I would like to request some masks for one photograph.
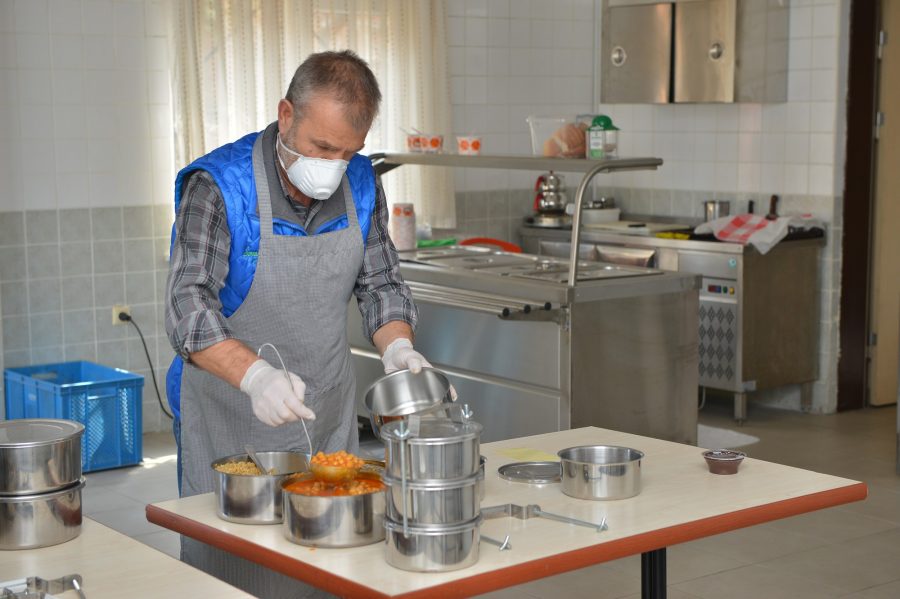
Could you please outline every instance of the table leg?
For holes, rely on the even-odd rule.
[[[666,549],[662,548],[641,554],[642,599],[665,599],[667,587],[666,578]]]

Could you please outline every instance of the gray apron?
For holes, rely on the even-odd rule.
[[[355,381],[346,333],[346,312],[363,260],[364,246],[347,177],[342,182],[349,227],[342,230],[304,237],[275,235],[273,231],[270,184],[280,191],[280,184],[267,180],[262,148],[264,135],[259,135],[253,147],[253,168],[257,191],[260,232],[258,262],[251,289],[241,305],[227,320],[238,339],[255,351],[264,343],[276,345],[288,369],[306,382],[305,403],[316,413],[316,420],[306,423],[314,447],[309,449],[300,421],[271,428],[254,417],[249,397],[217,377],[191,366],[184,369],[181,394],[182,422],[182,496],[189,496],[214,491],[212,460],[244,452],[245,444],[253,444],[257,451],[299,449],[326,453],[341,450],[359,452],[355,410]],[[300,582],[188,538],[182,537],[182,560],[260,597],[308,597],[320,593]],[[261,356],[275,367],[281,368],[277,358],[268,347]]]

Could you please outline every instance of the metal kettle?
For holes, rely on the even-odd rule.
[[[540,214],[563,214],[568,201],[565,192],[564,180],[562,176],[551,171],[541,175],[536,180],[535,187],[534,212]]]

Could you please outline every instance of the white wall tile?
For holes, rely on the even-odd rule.
[[[446,0],[446,7],[447,15],[453,17],[464,17],[466,9],[466,0]]]
[[[716,116],[715,107],[712,105],[703,104],[705,105],[697,105],[695,113],[695,130],[699,132],[716,132]]]
[[[487,74],[487,67],[488,59],[487,48],[483,47],[464,47],[465,73],[469,76],[483,76]]]
[[[789,20],[789,26],[790,36],[792,39],[799,38],[808,38],[812,36],[813,16],[813,10],[808,7],[802,7],[792,6],[790,11]]]
[[[785,165],[784,181],[785,185],[784,191],[789,194],[806,194],[808,190],[809,168],[806,164],[791,164],[789,163]]]
[[[17,66],[21,69],[49,69],[51,65],[50,54],[50,38],[48,34],[44,33],[17,33],[16,38]]]
[[[775,163],[764,163],[761,165],[760,186],[760,191],[764,193],[783,193],[784,189],[784,164],[780,162]]]
[[[835,135],[832,133],[814,133],[809,136],[809,160],[811,164],[830,165],[834,163],[834,153]]]
[[[510,23],[508,19],[504,18],[489,18],[487,22],[486,42],[488,46],[496,48],[508,48],[510,40]]]
[[[760,104],[740,104],[740,111],[739,130],[743,132],[757,132],[761,131],[762,123],[762,109]]]
[[[785,130],[789,132],[808,132],[810,129],[810,107],[808,103],[804,102],[789,102],[786,106],[786,125]]]
[[[830,133],[835,131],[836,113],[836,102],[814,102],[810,104],[810,131],[821,133]]]
[[[447,38],[449,46],[464,46],[465,44],[466,34],[465,17],[448,17],[447,22]]]
[[[16,32],[48,33],[50,22],[48,4],[48,0],[15,0],[14,10]]]
[[[758,133],[741,133],[738,137],[738,161],[742,163],[756,163],[761,162],[762,156],[760,136],[762,135]]]
[[[15,2],[11,0],[2,0],[0,3],[0,33],[7,33],[16,31],[15,25],[16,23],[15,14]]]
[[[760,191],[760,182],[761,164],[752,162],[741,162],[738,166],[738,191],[754,193]]]
[[[789,69],[793,70],[798,69],[807,69],[812,67],[812,40],[808,38],[792,38],[789,42],[789,55],[788,57]]]
[[[466,93],[465,95],[467,104],[485,104],[487,101],[487,77],[466,77]]]
[[[518,19],[513,18],[510,22],[510,48],[527,48],[531,47],[531,32],[532,24],[530,20]]]
[[[812,26],[812,37],[837,37],[838,33],[838,6],[833,5],[821,5],[813,7]]]
[[[83,105],[72,104],[72,105],[57,104],[53,106],[52,113],[53,113],[54,139],[85,139],[87,134],[85,123],[85,110]]]
[[[88,170],[87,149],[87,141],[80,139],[73,139],[69,140],[59,139],[54,142],[56,169],[57,173],[73,173],[84,172]]]
[[[703,132],[701,133],[696,133],[694,139],[694,160],[711,162],[715,161],[716,155],[716,134]]]
[[[84,60],[83,37],[79,35],[54,35],[51,41],[52,49],[52,65],[54,69],[82,69],[85,65]]]
[[[82,8],[83,29],[86,34],[110,35],[115,34],[113,16],[113,5],[111,0],[84,0]]]
[[[494,77],[503,77],[508,75],[510,70],[510,50],[506,47],[500,48],[488,48],[488,56],[487,75]]]
[[[484,0],[467,0],[465,8],[465,13],[467,17],[488,17],[488,6]]]
[[[110,35],[88,35],[83,38],[84,58],[86,67],[91,70],[104,69],[111,69],[115,67],[115,38]]]
[[[810,194],[817,195],[825,195],[829,196],[834,193],[833,184],[833,180],[834,172],[832,167],[828,166],[814,164],[809,166],[809,185],[808,190]]]
[[[487,0],[488,16],[494,18],[508,18],[510,13],[510,0]],[[517,0],[513,0],[514,3]]]
[[[0,68],[7,69],[13,69],[17,68],[17,59],[16,36],[10,33],[6,34],[0,36]]]
[[[145,36],[144,19],[144,12],[142,4],[128,0],[116,0],[114,4],[114,22],[115,32],[117,36]]]
[[[807,164],[809,161],[809,135],[805,133],[789,133],[785,135],[785,158],[787,163],[800,164]]]
[[[52,34],[71,35],[82,35],[82,23],[81,0],[53,0],[52,10],[49,11],[51,30]]]
[[[465,46],[488,46],[487,29],[487,19],[483,18],[469,18],[467,17],[465,21]]]
[[[716,164],[715,183],[716,181],[715,190],[722,192],[730,192],[738,188],[738,164],[734,162],[728,163],[721,162]]]
[[[716,135],[716,161],[721,162],[737,162],[738,158],[738,134],[734,133],[720,133]]]
[[[837,88],[837,69],[821,69],[819,70],[814,70],[810,72],[811,79],[810,84],[810,95],[809,99],[815,101],[828,101],[836,98]]]
[[[146,58],[145,41],[143,37],[129,36],[116,36],[115,41],[115,66],[120,69],[135,70],[145,70]]]
[[[50,70],[22,70],[18,72],[18,80],[19,102],[22,104],[50,104],[52,99],[50,74]]]
[[[459,76],[465,74],[465,49],[462,47],[448,47],[448,54],[449,76]]]
[[[18,107],[20,134],[22,139],[40,140],[44,140],[44,143],[52,143],[54,131],[53,124],[53,114],[48,105],[39,105],[22,105]]]
[[[837,38],[814,38],[812,42],[812,68],[833,68],[837,65],[838,51],[838,42]]]
[[[169,0],[147,0],[144,2],[145,14],[145,22],[146,34],[149,36],[158,36],[165,37],[169,35],[169,21],[170,5]]]

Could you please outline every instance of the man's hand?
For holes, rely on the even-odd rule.
[[[381,359],[384,365],[385,373],[389,374],[398,370],[408,369],[415,373],[420,372],[423,367],[431,367],[431,364],[418,352],[413,349],[412,343],[409,339],[403,338],[396,339],[387,346]]]
[[[315,420],[315,414],[304,404],[305,384],[299,376],[289,372],[290,383],[286,377],[284,372],[273,367],[266,360],[258,359],[247,370],[240,383],[240,389],[251,398],[253,412],[260,421],[272,427],[301,419]]]
[[[432,368],[432,365],[425,359],[423,355],[413,349],[412,343],[409,339],[403,338],[397,338],[388,345],[381,359],[385,368],[385,375],[399,370],[408,369],[414,373],[420,373],[423,367]],[[450,391],[452,400],[456,401],[458,396],[455,389],[451,384]]]

